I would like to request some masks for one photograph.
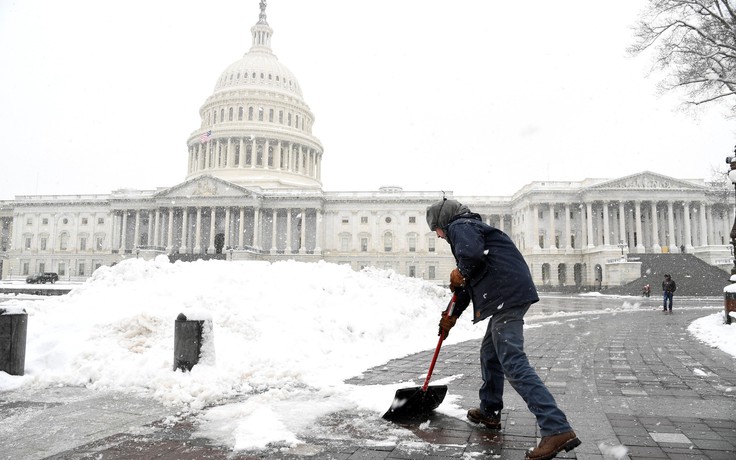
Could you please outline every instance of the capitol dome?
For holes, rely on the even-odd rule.
[[[226,68],[217,80],[214,90],[200,109],[201,125],[188,139],[188,179],[208,174],[242,186],[268,188],[321,188],[321,164],[323,149],[318,139],[311,134],[314,116],[304,100],[300,86],[294,74],[273,55],[270,42],[273,31],[266,22],[265,2],[261,1],[259,21],[252,28],[252,47],[243,57]]]

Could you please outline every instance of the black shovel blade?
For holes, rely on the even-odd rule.
[[[436,386],[428,386],[426,392],[420,387],[405,388],[397,390],[394,400],[390,408],[383,416],[384,419],[392,421],[409,419],[429,413],[438,407],[444,399],[449,388],[444,385],[438,385]]]

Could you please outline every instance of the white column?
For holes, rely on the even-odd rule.
[[[277,209],[273,207],[272,212],[272,235],[271,248],[270,250],[271,254],[275,254],[277,251]]]
[[[503,232],[505,233],[504,222],[504,217],[505,217],[503,213],[502,212],[499,216],[499,225],[498,229]]]
[[[171,253],[173,249],[173,214],[174,210],[173,207],[169,209],[168,221],[167,242],[167,253]]]
[[[692,237],[690,217],[689,204],[688,202],[684,202],[683,206],[684,208],[684,218],[685,236],[685,240],[684,244],[687,252],[691,252],[693,248],[692,243]]]
[[[320,209],[315,209],[316,214],[315,231],[315,241],[316,246],[313,252],[317,255],[321,254],[321,247],[323,243],[322,240],[322,213]],[[423,243],[417,242],[421,245]],[[360,243],[358,240],[358,244]]]
[[[225,239],[224,243],[226,248],[233,247],[230,231],[231,209],[229,206],[225,208]]]
[[[239,162],[238,168],[243,168],[245,164],[245,147],[243,138],[241,137],[238,142],[239,142],[239,149],[240,153]]]
[[[154,224],[154,217],[152,212],[149,208],[148,213],[148,234],[147,243],[148,247],[153,245],[154,231],[153,222]]]
[[[153,245],[157,248],[158,248],[160,243],[159,236],[159,232],[160,222],[159,211],[157,207],[154,211],[154,222],[153,241]]]
[[[634,202],[635,206],[635,217],[636,240],[636,247],[637,253],[645,253],[645,247],[643,243],[643,238],[641,220],[641,201],[637,200]]]
[[[306,254],[306,225],[307,221],[306,216],[306,209],[301,209],[301,224],[300,247],[299,254]]]
[[[571,249],[571,231],[570,208],[570,204],[566,203],[564,206],[565,218],[565,225],[564,240],[561,246],[567,250]]]
[[[287,208],[286,213],[287,211],[286,224],[286,247],[285,251],[288,255],[292,253],[292,221],[293,217],[291,208]],[[354,224],[355,219],[352,219]]]
[[[243,250],[244,246],[244,229],[245,213],[245,209],[242,205],[239,210],[238,240],[238,248]],[[242,154],[242,146],[241,148],[241,156]]]
[[[669,247],[669,251],[672,253],[680,253],[679,248],[677,247],[675,235],[674,218],[673,202],[668,200],[667,202],[668,222],[668,239],[667,243]]]
[[[182,210],[182,225],[181,240],[181,244],[178,250],[179,254],[183,254],[187,252],[187,207],[185,206]]]
[[[704,202],[700,202],[700,217],[701,235],[700,246],[709,246],[708,235],[706,215],[706,206]]]
[[[539,242],[539,229],[538,208],[538,204],[533,204],[531,208],[532,209],[531,224],[532,247],[537,249],[541,249]]]
[[[620,200],[618,205],[619,225],[619,237],[620,241],[626,244],[628,240],[626,234],[626,218],[624,202]]]
[[[602,203],[603,217],[603,239],[602,241],[604,246],[608,246],[612,245],[611,239],[611,235],[609,221],[609,204],[606,200]]]
[[[255,168],[257,156],[257,145],[256,138],[254,135],[251,140],[251,161],[250,166],[251,168]]]
[[[134,249],[139,246],[140,238],[140,209],[136,209],[135,214],[135,219],[134,238],[134,242],[133,249]]]
[[[282,147],[280,139],[279,141],[278,139],[274,154],[274,168],[278,170],[282,169],[281,168],[281,151]]]
[[[659,232],[657,210],[657,201],[652,201],[651,204],[652,233],[652,252],[661,252],[661,249],[659,237]]]
[[[227,166],[228,168],[232,168],[234,164],[234,156],[232,138],[228,138],[227,141],[226,156],[227,162]]]
[[[128,212],[127,210],[123,210],[122,217],[122,226],[121,231],[122,229],[121,238],[121,251],[124,253],[126,249],[126,244],[127,216]]]
[[[593,228],[593,217],[592,202],[587,202],[586,205],[587,215],[586,219],[587,233],[587,248],[591,248],[595,247],[594,243]]]
[[[210,225],[209,242],[207,252],[209,254],[214,254],[215,250],[214,244],[215,242],[216,220],[216,206],[212,206],[210,214]]]
[[[259,206],[254,207],[253,232],[253,247],[259,250],[261,249],[261,238],[260,225],[261,227],[260,218],[260,212],[261,210]]]
[[[193,253],[196,254],[201,254],[201,236],[202,214],[202,208],[198,206],[196,208],[195,238]]]
[[[558,249],[555,241],[555,230],[554,207],[554,203],[549,203],[549,221],[548,225],[549,237],[549,249]]]

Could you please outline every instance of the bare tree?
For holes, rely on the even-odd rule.
[[[659,85],[664,90],[683,89],[687,95],[686,105],[694,106],[722,100],[729,105],[731,114],[736,116],[736,0],[649,0],[649,4],[636,29],[636,41],[628,50],[633,55],[638,55],[651,48],[656,50],[654,70],[665,70],[668,74]]]

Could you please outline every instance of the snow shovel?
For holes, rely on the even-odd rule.
[[[437,385],[429,386],[429,382],[432,375],[445,334],[441,333],[424,383],[422,387],[414,387],[401,389],[397,390],[392,404],[390,408],[383,416],[383,418],[390,421],[405,420],[414,418],[429,413],[438,407],[444,399],[448,390],[447,385]],[[456,298],[454,293],[446,310],[447,315],[451,315],[455,306]]]

